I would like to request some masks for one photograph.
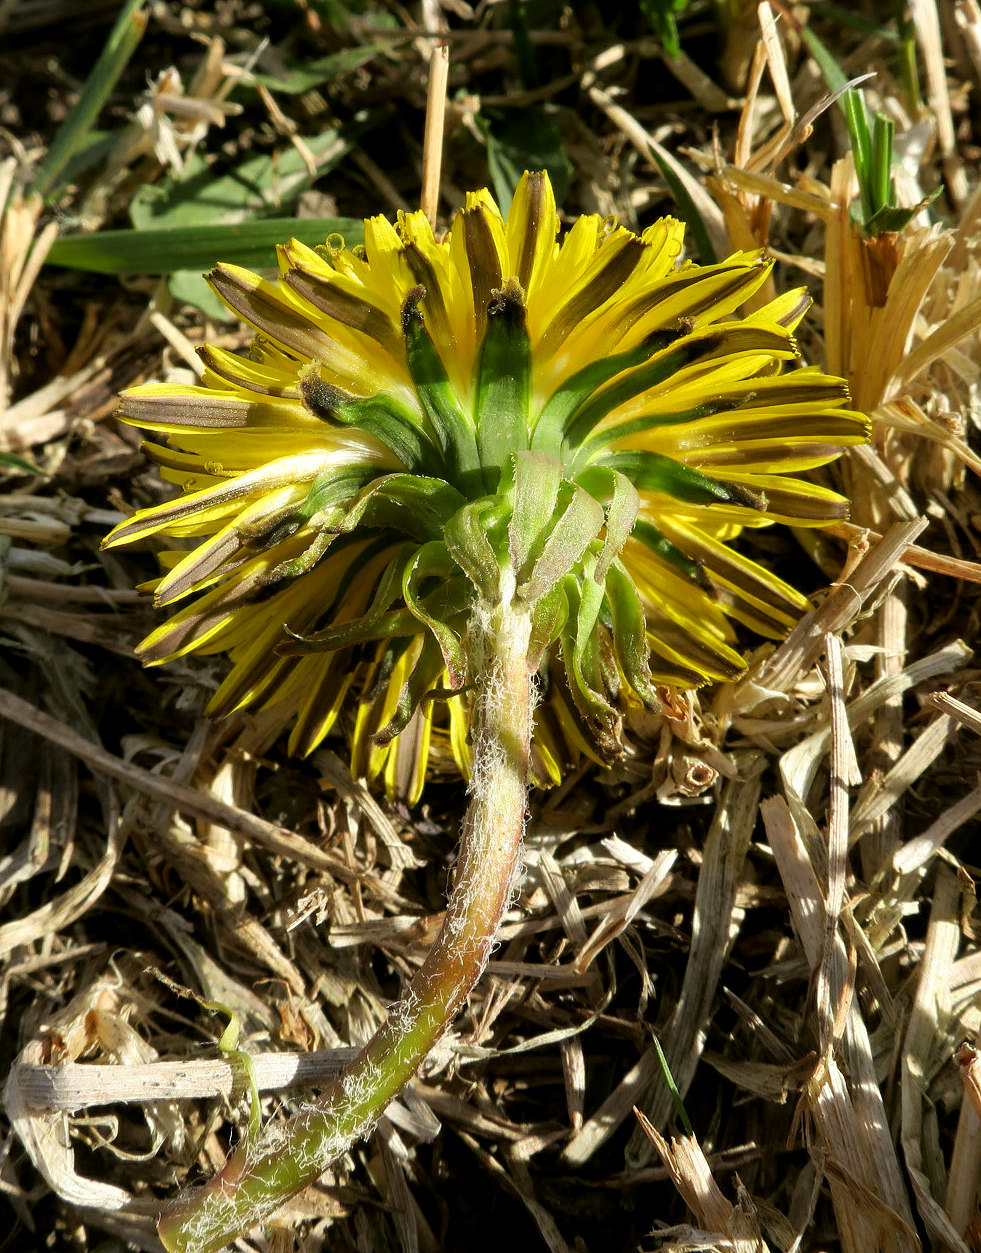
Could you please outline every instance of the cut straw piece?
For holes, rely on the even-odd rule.
[[[894,379],[899,386],[906,386],[919,374],[943,356],[964,338],[976,332],[981,325],[981,293],[961,309],[951,315],[905,356],[894,373]]]
[[[699,1062],[722,967],[741,925],[743,911],[734,904],[755,820],[760,787],[759,773],[763,761],[755,755],[745,754],[740,757],[740,778],[728,783],[719,802],[706,841],[696,894],[692,924],[692,941],[679,1000],[663,1033],[665,1059],[682,1097],[688,1089]],[[635,1106],[643,1106],[654,1123],[664,1126],[674,1109],[672,1094],[660,1079],[661,1069],[654,1049],[643,1056],[566,1147],[562,1159],[572,1166],[581,1165],[617,1130]],[[639,1128],[630,1141],[627,1158],[636,1169],[650,1160],[651,1145]]]
[[[158,308],[151,311],[148,320],[170,345],[186,365],[199,380],[205,374],[205,364],[186,335]]]
[[[247,1092],[242,1069],[223,1057],[207,1060],[154,1062],[141,1065],[114,1065],[71,1063],[62,1066],[33,1064],[20,1056],[11,1069],[11,1080],[17,1083],[21,1098],[27,1106],[38,1111],[73,1110],[118,1103],[128,1104],[223,1097],[230,1100]],[[353,1047],[306,1053],[251,1053],[259,1092],[284,1091],[317,1086],[341,1073],[358,1049]],[[451,1060],[452,1050],[441,1044],[430,1056],[430,1061],[442,1069]]]
[[[848,356],[846,347],[848,343],[850,292],[848,260],[852,229],[850,206],[856,183],[854,162],[850,153],[832,165],[830,184],[830,207],[825,219],[825,277],[823,293],[825,365],[832,374],[847,377]]]
[[[953,833],[970,820],[981,810],[981,786],[973,789],[943,812],[924,832],[908,841],[893,854],[892,867],[897,874],[904,875],[911,874],[925,866]]]
[[[770,4],[765,2],[759,4],[758,9],[762,40],[776,97],[785,122],[792,126],[796,118],[796,111],[783,48],[777,29],[776,17]]]
[[[976,733],[981,734],[981,712],[975,709],[947,693],[934,693],[925,699],[930,704],[963,725],[968,727]]]
[[[587,943],[587,929],[578,903],[570,891],[559,864],[548,850],[537,850],[525,856],[526,865],[536,867],[543,887],[560,920],[563,929],[578,956]]]
[[[871,414],[874,421],[934,442],[953,454],[963,465],[981,475],[981,459],[965,441],[952,432],[945,429],[935,422],[907,395],[894,402],[881,405]]]
[[[900,560],[904,565],[934,573],[938,573],[972,582],[981,582],[981,564],[937,553],[917,545],[910,545]],[[878,542],[882,537],[878,532],[847,522],[838,522],[825,527],[825,532],[851,543],[859,542],[864,538],[873,543]]]
[[[920,1253],[918,1242],[879,1087],[870,1041],[859,1003],[849,992],[852,976],[848,955],[840,935],[836,935],[829,970],[832,1004],[847,1004],[847,1019],[842,1045],[849,1081],[833,1056],[822,1057],[806,1090],[807,1110],[827,1163],[836,1162],[840,1173],[831,1176],[832,1196],[844,1253],[868,1253],[869,1249],[883,1248],[883,1228],[890,1229],[897,1249],[907,1253]],[[790,907],[792,923],[813,971],[822,961],[826,911],[819,876],[807,848],[816,846],[805,841],[783,796],[765,800],[759,808]],[[859,1196],[872,1204],[856,1204]]]
[[[384,899],[398,901],[398,896],[375,875],[354,870],[342,857],[325,851],[310,841],[286,829],[203,793],[116,757],[10,692],[0,690],[0,718],[5,718],[62,746],[97,772],[126,783],[141,792],[188,814],[222,826],[232,833],[245,837],[274,853],[293,858],[301,864],[327,872],[346,884],[358,882],[376,892]]]
[[[576,956],[574,964],[576,969],[586,971],[602,950],[627,928],[639,912],[665,882],[678,856],[677,850],[662,850],[649,865],[633,892],[610,902],[610,908]],[[605,846],[613,841],[603,841]]]
[[[733,156],[734,166],[738,169],[746,168],[751,159],[756,107],[764,70],[766,66],[766,49],[761,41],[757,41],[749,72],[746,88],[746,99],[740,114]],[[704,168],[709,169],[715,168],[712,158],[707,155],[694,152],[693,156],[697,161],[704,162]]]
[[[446,109],[447,88],[449,73],[449,45],[441,42],[432,49],[429,62],[429,75],[423,149],[421,207],[431,225],[435,230],[440,190]]]
[[[708,1247],[721,1247],[736,1253],[768,1253],[768,1247],[761,1235],[758,1221],[749,1197],[740,1196],[741,1205],[735,1206],[728,1201],[715,1181],[709,1162],[693,1136],[664,1138],[643,1112],[637,1108],[635,1112],[641,1130],[661,1158],[672,1182],[695,1217],[701,1231],[722,1234],[724,1241],[717,1243],[713,1240]],[[707,1247],[699,1242],[696,1247]]]
[[[919,510],[909,493],[898,480],[893,472],[871,445],[859,445],[850,451],[855,461],[868,471],[870,476],[880,485],[887,500],[897,518],[907,521],[915,520],[919,515]]]
[[[900,673],[909,651],[907,602],[910,589],[908,580],[899,581],[882,602],[876,616],[875,627],[880,652],[875,659],[876,677]],[[901,756],[906,738],[905,722],[902,697],[895,697],[883,704],[876,712],[872,726],[872,741],[875,746],[868,759],[868,776],[875,779],[891,768]],[[895,806],[870,828],[863,840],[861,852],[862,867],[867,880],[874,880],[903,838],[902,812]]]
[[[871,779],[856,802],[852,812],[850,837],[853,842],[887,812],[908,789],[936,760],[946,747],[955,724],[953,719],[942,714],[926,728],[890,771],[881,779]]]
[[[827,220],[833,212],[834,207],[828,199],[801,190],[767,175],[740,168],[732,163],[722,166],[721,179],[741,191],[764,197],[814,215],[821,220]]]
[[[572,1037],[559,1045],[566,1099],[567,1114],[570,1127],[573,1133],[577,1132],[583,1124],[585,1115],[586,1070],[585,1054],[580,1037]]]
[[[936,121],[938,142],[949,194],[957,207],[961,206],[967,197],[968,189],[965,171],[957,155],[956,132],[951,108],[940,23],[936,0],[910,0],[909,10],[926,71],[928,99]]]
[[[910,664],[898,673],[883,676],[846,707],[850,726],[855,729],[885,703],[920,683],[951,674],[971,660],[973,652],[958,641]],[[826,726],[805,739],[785,753],[780,760],[779,767],[785,793],[796,818],[800,821],[809,821],[809,812],[803,798],[807,796],[822,762],[830,737],[830,726]]]
[[[934,1059],[950,1052],[950,988],[952,967],[957,955],[960,939],[960,886],[955,876],[943,865],[937,875],[925,945],[917,973],[916,991],[901,1054],[901,1138],[907,1168],[912,1184],[920,1217],[931,1238],[956,1253],[968,1253],[968,1247],[937,1199],[932,1196],[924,1162],[924,1104],[927,1086],[933,1074]]]
[[[834,1030],[836,1016],[832,1002],[832,973],[835,939],[845,898],[848,843],[848,786],[861,780],[845,709],[843,653],[840,638],[829,634],[826,638],[826,679],[831,713],[830,738],[831,743],[830,786],[827,831],[827,883],[825,891],[825,927],[822,956],[817,983],[817,1010],[821,1053],[828,1056],[835,1043]]]
[[[862,559],[849,576],[848,582],[836,585],[820,608],[806,615],[756,673],[752,673],[736,687],[751,683],[759,688],[782,692],[788,690],[800,674],[810,669],[820,655],[826,635],[840,633],[854,621],[866,601],[891,574],[914,540],[928,526],[925,517],[895,524]]]
[[[963,1044],[956,1056],[961,1077],[965,1085],[964,1099],[961,1106],[950,1163],[945,1203],[945,1209],[955,1230],[963,1236],[977,1211],[978,1184],[981,1179],[981,1052],[981,1032],[973,1045]]]

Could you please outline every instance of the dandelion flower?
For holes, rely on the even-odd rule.
[[[528,780],[557,781],[570,759],[616,757],[626,705],[657,706],[657,685],[692,687],[743,673],[734,624],[779,639],[807,606],[800,592],[728,545],[741,529],[779,522],[818,526],[846,516],[846,500],[802,475],[867,438],[866,420],[849,409],[845,383],[814,368],[784,369],[799,358],[792,332],[808,306],[802,291],[790,292],[744,318],[736,312],[765,283],[770,263],[751,252],[706,267],[683,262],[682,224],[663,218],[638,235],[599,216],[581,216],[563,238],[548,178],[525,174],[506,221],[486,191],[472,193],[442,240],[420,212],[366,221],[364,248],[312,250],[294,240],[280,249],[278,281],[220,264],[209,277],[216,294],[255,329],[247,357],[206,347],[200,385],[150,384],[123,394],[122,417],[168,439],[147,449],[181,495],[127,519],[108,539],[114,544],[156,536],[198,541],[165,555],[154,602],[174,613],[140,646],[144,661],[156,663],[191,653],[227,653],[232,663],[209,712],[278,705],[294,718],[290,748],[306,754],[322,740],[346,706],[353,710],[354,767],[415,800],[421,792],[432,734],[446,735],[472,787],[448,918],[423,967],[388,1021],[318,1108],[234,1156],[221,1176],[166,1215],[160,1228],[169,1248],[215,1250],[317,1174],[369,1127],[451,1020],[479,974],[509,896],[522,833]]]

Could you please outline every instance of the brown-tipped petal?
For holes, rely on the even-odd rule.
[[[688,557],[700,563],[714,583],[720,582],[770,610],[783,621],[783,629],[792,624],[807,607],[806,599],[792,587],[767,570],[709,536],[696,526],[669,518],[661,518],[658,523],[665,535]]]
[[[744,672],[745,665],[736,653],[722,645],[713,648],[711,640],[686,631],[663,614],[654,609],[648,611],[648,636],[652,654],[650,665],[653,681],[679,682],[682,687],[698,687],[711,680],[732,680]]]
[[[343,289],[339,284],[333,284],[295,265],[283,277],[283,282],[294,292],[331,320],[349,327],[372,339],[393,358],[398,359],[402,350],[400,329],[381,309]]]
[[[239,267],[220,264],[207,276],[210,285],[225,304],[253,326],[289,351],[309,359],[329,354],[334,344],[330,336],[313,324],[311,320],[279,294],[273,284]]]
[[[421,288],[425,294],[422,309],[429,323],[429,328],[434,340],[438,342],[444,337],[451,337],[452,331],[443,291],[435,268],[430,257],[413,241],[404,245],[403,256],[411,272],[416,280],[417,288]]]
[[[196,548],[161,580],[154,591],[154,602],[157,607],[169,606],[187,594],[238,555],[242,548],[242,541],[236,527],[230,525],[212,539]]]
[[[119,415],[134,424],[152,429],[188,428],[206,430],[280,426],[284,421],[304,421],[306,417],[302,406],[288,400],[264,402],[230,392],[178,384],[158,384],[134,389],[121,393]]]
[[[644,252],[644,244],[637,237],[627,237],[606,262],[604,266],[587,282],[566,299],[544,330],[539,341],[539,351],[546,354],[553,351],[575,328],[616,293],[635,269]]]
[[[661,280],[652,291],[634,296],[611,308],[609,325],[604,324],[604,331],[616,339],[643,318],[645,334],[657,328],[671,326],[683,318],[696,318],[721,306],[736,307],[765,279],[765,270],[758,266],[713,267],[707,270],[692,266]]]
[[[519,249],[514,259],[516,276],[524,290],[528,290],[539,254],[545,249],[551,249],[554,243],[554,205],[550,203],[550,188],[543,172],[538,171],[527,174],[515,197],[524,218],[519,238]],[[512,213],[516,210],[513,204]]]
[[[264,364],[210,345],[204,345],[197,350],[199,356],[209,371],[237,387],[259,394],[275,396],[293,400],[299,400],[299,393],[293,378],[288,378]]]
[[[486,314],[493,297],[494,290],[501,287],[502,279],[501,259],[495,238],[483,206],[463,211],[464,239],[473,295],[473,306],[477,321],[478,341],[486,324]]]

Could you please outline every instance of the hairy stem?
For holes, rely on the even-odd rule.
[[[483,970],[510,897],[524,832],[534,691],[527,660],[530,632],[529,614],[508,599],[495,607],[476,606],[468,639],[469,658],[476,689],[473,729],[474,766],[469,807],[464,820],[459,857],[443,926],[424,963],[380,1029],[319,1103],[281,1127],[268,1127],[256,1146],[241,1145],[220,1173],[206,1185],[178,1199],[159,1221],[159,1233],[166,1248],[177,1253],[214,1253],[313,1181],[372,1126],[450,1025]]]

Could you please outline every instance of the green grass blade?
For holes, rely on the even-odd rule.
[[[875,212],[874,198],[871,191],[872,169],[872,147],[864,98],[859,92],[850,90],[843,94],[841,101],[850,133],[854,163],[861,196],[863,218],[866,222]]]
[[[861,196],[863,222],[867,222],[877,210],[871,188],[872,170],[872,141],[864,96],[861,92],[851,89],[842,92],[839,103],[844,113],[850,134],[854,163]],[[810,27],[800,32],[832,91],[840,91],[849,81],[833,56]]]
[[[900,37],[890,26],[877,21],[866,18],[847,7],[830,2],[826,3],[820,1],[816,3],[812,2],[808,7],[813,18],[819,16],[855,30],[864,35],[869,36],[887,43],[897,43]]]
[[[676,1084],[658,1038],[654,1035],[652,1042],[656,1052],[661,1073],[669,1089],[677,1115],[687,1135],[694,1138],[694,1131],[686,1111],[681,1094]]]
[[[508,212],[514,191],[524,170],[544,169],[549,173],[557,203],[561,205],[570,187],[573,168],[559,131],[541,107],[534,106],[520,110],[486,111],[479,123],[486,139],[488,167],[497,202],[504,213]]]
[[[907,111],[917,117],[924,106],[920,85],[914,29],[912,22],[903,22],[899,47],[901,76],[905,89],[907,100]]]
[[[320,58],[308,60],[299,65],[290,65],[281,76],[254,72],[243,84],[245,88],[260,84],[277,94],[299,95],[314,88],[320,87],[338,75],[355,71],[377,56],[386,56],[393,60],[393,51],[411,39],[411,32],[406,32],[403,39],[390,39],[383,42],[369,42],[350,48],[345,48]]]
[[[42,165],[33,180],[30,190],[42,196],[48,196],[57,188],[59,177],[74,154],[82,147],[104,104],[136,48],[146,28],[148,15],[142,10],[146,0],[127,0],[93,69],[87,79],[79,99],[60,128]]]
[[[895,123],[882,113],[876,113],[874,120],[871,149],[870,191],[875,212],[885,207],[895,208],[894,185],[891,173],[893,160]]]
[[[720,258],[713,244],[704,220],[681,174],[683,168],[661,146],[651,142],[651,154],[656,162],[677,204],[680,216],[685,223],[697,247],[700,264],[716,264]]]
[[[810,27],[803,27],[800,33],[812,56],[818,65],[828,85],[831,90],[840,90],[848,81],[846,75],[830,52]]]
[[[254,269],[272,269],[276,267],[275,246],[292,236],[311,246],[323,243],[329,235],[340,234],[349,248],[363,241],[363,222],[357,219],[341,218],[311,219],[272,218],[234,224],[111,231],[63,236],[56,241],[47,258],[49,264],[107,274],[167,274],[181,270],[209,270],[220,260]]]
[[[11,452],[2,452],[0,456],[0,468],[6,469],[41,477],[45,477],[45,472],[31,462]]]

